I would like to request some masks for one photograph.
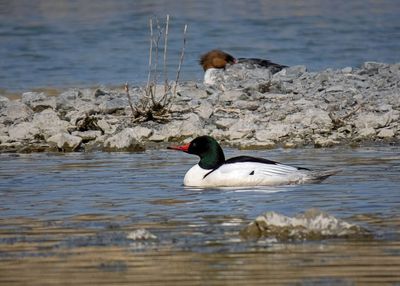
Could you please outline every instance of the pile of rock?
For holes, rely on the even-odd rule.
[[[307,72],[304,66],[291,67],[273,75],[266,69],[245,70],[233,66],[226,71],[224,80],[215,86],[207,86],[193,82],[187,82],[178,86],[178,91],[168,110],[169,119],[164,122],[132,120],[132,112],[125,91],[121,89],[70,89],[55,97],[36,92],[23,93],[20,100],[12,100],[0,95],[0,152],[68,151],[96,150],[113,151],[143,151],[145,145],[164,146],[161,142],[189,140],[198,135],[208,134],[228,145],[243,148],[272,148],[276,146],[295,147],[310,145],[318,147],[326,147],[343,144],[359,145],[374,142],[398,142],[400,138],[400,64],[388,64],[368,62],[358,69],[325,70],[320,72]],[[134,106],[143,95],[137,87],[132,94]]]

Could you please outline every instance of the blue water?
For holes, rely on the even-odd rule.
[[[400,6],[398,0],[385,0],[323,1],[311,0],[289,1],[209,1],[157,1],[101,0],[95,1],[43,0],[0,1],[0,89],[19,92],[38,87],[56,87],[107,85],[120,85],[127,81],[133,84],[141,84],[147,79],[148,53],[148,18],[157,14],[161,22],[167,13],[171,15],[168,48],[170,78],[174,78],[182,42],[182,32],[184,24],[188,25],[186,53],[181,75],[181,80],[200,80],[203,74],[197,62],[200,54],[214,48],[221,48],[238,57],[262,57],[287,65],[305,65],[311,70],[319,70],[327,68],[358,67],[365,61],[378,61],[392,63],[400,61]]]

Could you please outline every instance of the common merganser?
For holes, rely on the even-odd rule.
[[[236,59],[231,55],[221,50],[216,49],[208,52],[202,55],[199,62],[205,72],[204,77],[204,84],[215,84],[215,75],[219,70],[224,69],[229,65],[238,64],[243,64],[247,67],[252,67],[265,68],[271,71],[272,74],[278,72],[287,66],[274,63],[268,60],[263,59],[251,58],[240,58]]]
[[[215,139],[209,136],[201,136],[196,138],[186,145],[178,146],[171,146],[167,149],[179,150],[190,154],[194,154],[200,156],[200,161],[187,172],[184,178],[184,185],[192,187],[235,187],[258,186],[296,184],[311,182],[319,182],[338,172],[340,170],[312,171],[306,168],[296,167],[286,165],[266,159],[247,156],[239,156],[225,160],[224,152],[221,147]]]

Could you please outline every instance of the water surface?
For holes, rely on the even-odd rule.
[[[396,147],[352,149],[311,149],[259,151],[247,151],[246,153],[309,168],[343,168],[342,172],[319,184],[254,188],[192,189],[181,186],[184,173],[197,159],[187,154],[164,150],[152,150],[141,153],[0,154],[0,285],[40,285],[56,283],[68,285],[71,275],[76,283],[132,284],[136,282],[142,285],[157,283],[176,285],[239,284],[256,285],[262,281],[281,284],[298,284],[349,285],[370,283],[391,284],[400,282],[400,227],[400,149]],[[238,231],[258,215],[270,210],[291,216],[303,212],[310,208],[318,208],[334,216],[365,227],[373,233],[373,239],[359,240],[333,239],[329,240],[280,243],[263,239],[256,241],[247,241],[240,238]],[[155,241],[132,241],[127,238],[128,233],[139,228],[145,228],[158,237]],[[229,158],[243,151],[227,150]]]

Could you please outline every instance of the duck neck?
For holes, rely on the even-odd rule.
[[[213,145],[210,150],[204,154],[200,155],[200,160],[199,165],[201,168],[209,170],[210,169],[215,169],[224,164],[225,160],[224,154],[222,148],[218,145]]]

